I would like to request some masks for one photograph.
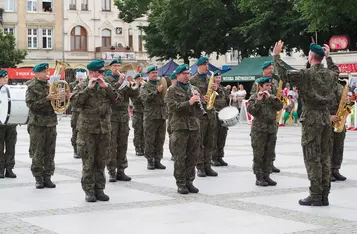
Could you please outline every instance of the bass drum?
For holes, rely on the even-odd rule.
[[[231,127],[235,125],[239,122],[239,111],[236,107],[230,106],[223,108],[218,114],[218,118],[222,126],[227,127]]]
[[[0,124],[6,125],[7,124],[16,124],[23,125],[27,124],[28,120],[28,114],[29,110],[26,104],[26,94],[27,86],[20,85],[14,86],[9,85],[5,85],[0,88]]]

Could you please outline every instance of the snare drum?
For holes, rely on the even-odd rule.
[[[5,85],[0,88],[0,124],[21,124],[19,125],[27,124],[28,120],[28,113],[29,111],[25,101],[26,95],[27,86],[18,85],[14,86],[9,85]]]
[[[231,127],[237,124],[239,120],[239,111],[236,107],[230,106],[223,108],[218,114],[218,119],[219,119],[222,126],[227,127]]]

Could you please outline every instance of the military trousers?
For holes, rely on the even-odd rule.
[[[133,143],[137,153],[138,151],[144,152],[145,147],[144,134],[143,112],[136,112],[134,109],[132,121],[132,126],[134,130],[134,134]]]
[[[170,120],[171,120],[171,116],[169,113],[167,123],[167,131],[169,138],[169,150],[171,154],[172,156],[173,154],[172,146],[172,142],[171,138],[172,132]]]
[[[57,134],[56,130],[56,126],[49,127],[41,126],[34,126],[32,125],[28,128],[30,136],[30,142],[29,153],[31,158],[32,156],[32,161],[31,170],[34,177],[49,177],[54,174],[55,166],[54,158],[55,156],[56,140]]]
[[[172,148],[173,152],[173,155],[175,159],[174,164],[174,178],[175,176],[177,186],[186,186],[186,182],[192,182],[195,178],[195,167],[200,151],[198,146],[200,142],[200,134],[199,130],[194,131],[184,130],[178,131],[173,131],[171,137],[172,144],[176,147]]]
[[[276,131],[275,133],[271,133],[255,131],[251,131],[250,135],[251,137],[251,144],[253,151],[253,170],[254,174],[262,176],[269,176],[272,172],[273,160],[275,149],[277,137]]]
[[[72,147],[73,145],[74,153],[78,154],[77,153],[77,129],[76,129],[78,117],[79,116],[79,112],[72,111],[71,122],[72,134],[71,141]]]
[[[145,156],[148,161],[153,161],[157,160],[160,161],[163,157],[163,146],[165,141],[166,127],[166,120],[164,119],[159,119],[149,120],[145,119],[144,122],[145,147]]]
[[[329,144],[333,147],[331,150],[332,155],[331,160],[331,169],[340,169],[343,160],[344,144],[345,139],[346,135],[346,129],[345,129],[341,132],[340,133],[334,132],[334,129],[332,129],[331,138],[331,144]]]
[[[200,142],[200,152],[197,164],[197,168],[201,168],[205,166],[209,166],[211,163],[212,156],[215,146],[214,147],[215,143],[216,125],[217,125],[215,115],[211,115],[215,117],[208,119],[200,120],[200,135],[201,133]]]
[[[111,122],[112,129],[111,132],[110,151],[107,162],[107,168],[109,172],[115,172],[116,169],[124,169],[128,167],[127,154],[128,139],[129,133],[129,123],[127,122]]]
[[[17,136],[16,125],[0,125],[0,171],[6,169],[13,169],[15,164],[15,147],[17,140]]]
[[[78,152],[81,156],[82,160],[82,178],[81,180],[82,188],[85,192],[93,194],[97,191],[104,190],[106,181],[105,176],[105,169],[106,161],[108,157],[110,149],[110,134],[92,134],[87,132],[83,132],[79,131],[77,137],[77,148]]]
[[[217,113],[216,120],[216,127],[215,140],[216,144],[214,146],[214,152],[212,155],[212,159],[214,160],[218,160],[218,158],[223,158],[224,156],[224,149],[228,132],[228,128],[223,126],[222,125],[219,120],[218,118],[218,114]]]

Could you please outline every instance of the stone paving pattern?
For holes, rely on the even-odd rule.
[[[329,207],[303,207],[298,205],[298,200],[308,195],[308,183],[300,143],[301,131],[299,127],[287,127],[279,129],[278,137],[276,166],[283,171],[278,174],[273,174],[272,178],[278,182],[278,186],[265,188],[254,186],[255,178],[252,172],[252,153],[249,134],[250,126],[243,123],[229,129],[225,160],[229,163],[229,167],[215,167],[220,176],[213,178],[196,178],[194,183],[200,190],[200,194],[178,195],[173,175],[173,163],[169,159],[168,140],[166,138],[163,164],[167,166],[166,170],[147,171],[145,158],[136,156],[132,141],[134,132],[130,130],[128,153],[129,168],[126,173],[133,178],[131,182],[107,183],[106,192],[111,198],[109,202],[86,203],[80,186],[81,170],[81,160],[73,159],[73,151],[70,143],[71,131],[69,117],[62,117],[57,128],[56,168],[53,180],[57,185],[56,189],[36,190],[30,168],[31,161],[28,154],[29,138],[25,126],[18,127],[18,137],[15,172],[19,178],[0,180],[0,233],[48,234],[52,233],[75,234],[107,233],[116,232],[125,234],[140,233],[170,234],[183,233],[189,234],[248,233],[357,233],[357,132],[348,131],[346,140],[344,161],[341,173],[348,177],[348,181],[333,183]]]

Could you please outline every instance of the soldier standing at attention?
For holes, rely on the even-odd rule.
[[[144,156],[145,144],[144,138],[143,117],[143,110],[144,108],[140,95],[139,96],[131,98],[131,99],[133,103],[133,109],[132,126],[134,130],[134,135],[133,142],[137,156]],[[137,74],[133,77],[138,87],[138,89],[139,95],[141,89],[143,78],[142,74]]]
[[[139,90],[134,90],[126,85],[119,92],[120,96],[124,99],[120,102],[112,104],[111,127],[112,127],[111,134],[111,150],[108,159],[107,164],[107,168],[109,172],[109,182],[124,181],[129,181],[132,179],[125,174],[124,170],[128,167],[127,155],[127,150],[129,131],[129,115],[128,110],[129,102],[129,98],[135,98],[139,96]],[[121,68],[121,59],[113,59],[109,65],[111,66],[112,74],[104,78],[113,88],[117,89],[121,86],[126,78],[123,74],[120,75],[119,71]]]
[[[168,121],[167,121],[168,123],[167,132],[169,136],[169,148],[171,155],[171,160],[174,161],[174,160],[171,141],[171,136],[172,132],[171,127],[171,123],[170,123],[172,115],[172,112],[168,112]],[[176,71],[175,71],[170,75],[169,79],[170,78],[172,85],[170,87],[173,85],[175,85],[177,81]],[[169,88],[168,89],[169,91]]]
[[[36,188],[41,189],[45,187],[50,188],[54,188],[57,186],[51,181],[51,177],[54,173],[55,167],[54,156],[55,158],[56,138],[57,134],[56,130],[57,120],[57,116],[51,105],[51,101],[60,99],[59,94],[50,94],[48,82],[49,78],[49,67],[48,63],[42,63],[37,65],[32,69],[35,74],[35,79],[28,84],[28,88],[26,92],[26,103],[29,109],[29,114],[28,129],[30,136],[30,144],[29,153],[32,160],[31,170],[36,182]]]
[[[332,102],[335,96],[333,91],[337,81],[339,73],[339,69],[333,62],[330,56],[330,50],[327,44],[323,48],[319,45],[313,43],[310,45],[309,62],[312,66],[308,69],[297,71],[289,71],[285,68],[280,56],[283,46],[283,41],[276,42],[273,52],[275,64],[279,75],[283,81],[294,84],[299,89],[300,95],[304,103],[303,110],[300,120],[302,124],[302,147],[304,156],[304,160],[310,182],[310,195],[306,198],[299,200],[300,205],[316,206],[329,205],[328,196],[331,184],[331,157],[329,143],[331,135],[331,121],[330,114],[328,107]],[[322,61],[325,56],[327,61],[328,68],[324,68]]]
[[[77,137],[77,148],[78,152],[81,156],[83,166],[81,184],[86,195],[85,200],[88,202],[105,201],[109,201],[109,196],[104,193],[105,185],[106,181],[105,176],[105,167],[109,152],[111,127],[111,104],[119,101],[120,95],[113,91],[112,87],[104,81],[102,72],[105,62],[102,60],[94,60],[86,66],[89,71],[89,80],[79,84],[75,88],[72,97],[75,96],[73,105],[80,109],[77,125],[78,134]]]
[[[252,124],[250,136],[251,136],[251,145],[253,149],[253,170],[256,177],[256,186],[274,186],[278,184],[269,177],[272,172],[272,166],[277,137],[277,123],[276,121],[277,111],[281,110],[283,106],[279,99],[272,94],[270,94],[272,85],[272,78],[268,77],[262,77],[256,81],[258,85],[259,92],[252,95],[249,100],[247,110],[254,118]]]
[[[172,121],[171,130],[172,132],[171,139],[172,149],[175,160],[174,161],[174,175],[178,189],[179,194],[197,193],[200,191],[192,185],[195,178],[195,167],[200,150],[197,146],[200,141],[199,120],[196,116],[200,113],[197,103],[201,100],[198,91],[192,86],[192,89],[189,84],[188,84],[190,72],[187,64],[183,64],[176,68],[177,78],[177,83],[171,86],[165,98]],[[192,90],[193,88],[194,90],[192,94]]]
[[[218,70],[214,72],[215,83],[217,84],[217,89],[215,90],[218,94],[215,101],[216,117],[216,132],[214,135],[215,137],[214,152],[212,156],[212,165],[215,166],[228,166],[228,162],[227,164],[223,159],[224,155],[224,147],[225,147],[228,130],[228,128],[221,125],[221,124],[218,118],[218,112],[222,109],[227,106],[227,103],[229,103],[229,94],[227,95],[224,88],[220,83],[221,83],[221,72]]]
[[[147,69],[147,73],[149,77],[148,81],[140,91],[140,94],[143,102],[144,108],[144,124],[145,146],[145,156],[148,162],[147,168],[148,170],[161,169],[166,169],[166,167],[160,163],[163,156],[163,147],[165,139],[166,127],[166,108],[164,100],[164,96],[162,95],[163,87],[158,86],[158,70],[157,66],[151,66]]]
[[[199,158],[197,164],[197,176],[201,177],[212,176],[219,176],[211,167],[212,153],[213,155],[214,150],[216,127],[216,114],[214,108],[212,110],[208,111],[206,116],[200,115],[200,128],[201,136],[200,149],[200,153]],[[190,83],[198,88],[200,93],[203,95],[207,94],[209,79],[207,76],[208,68],[208,57],[200,57],[196,63],[198,69],[197,74],[190,79]],[[204,100],[201,100],[202,104],[206,106],[206,103],[208,103],[209,97],[204,96]],[[213,84],[213,90],[217,89],[217,84]]]
[[[0,179],[5,177],[10,178],[16,178],[16,174],[12,171],[14,167],[15,163],[15,147],[17,140],[17,133],[16,129],[17,125],[2,125],[0,122]],[[1,89],[3,85],[7,85],[8,83],[8,75],[7,71],[4,70],[0,70],[0,89]]]

